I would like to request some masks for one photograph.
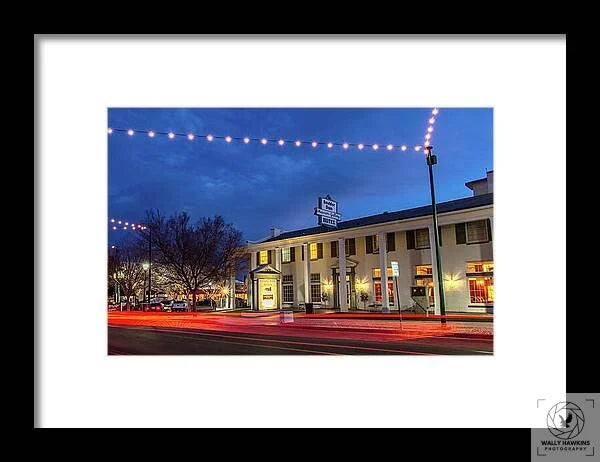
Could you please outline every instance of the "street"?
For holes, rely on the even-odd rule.
[[[443,327],[437,323],[416,321],[345,319],[334,319],[330,317],[294,315],[294,322],[282,323],[279,314],[246,318],[239,313],[109,313],[108,342],[108,354],[113,355],[302,355],[312,354],[325,355],[373,355],[392,354],[415,355],[489,355],[493,353],[493,337],[491,333],[491,324],[456,322]]]

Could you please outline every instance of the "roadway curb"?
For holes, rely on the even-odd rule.
[[[264,326],[267,327],[296,327],[304,329],[325,330],[325,331],[340,332],[346,331],[350,332],[369,333],[385,331],[387,333],[398,333],[399,329],[382,328],[370,329],[351,327],[333,327],[317,326],[295,325],[296,323],[293,322],[289,323],[281,323],[277,326]],[[493,339],[493,334],[480,334],[470,333],[452,332],[444,335],[448,337],[465,337],[477,339]]]

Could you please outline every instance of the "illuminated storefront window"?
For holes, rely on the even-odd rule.
[[[415,286],[423,286],[427,287],[427,292],[430,306],[434,306],[434,287],[432,273],[432,265],[417,265],[415,268]]]
[[[492,261],[480,261],[476,262],[467,262],[467,274],[470,296],[470,303],[475,304],[493,304],[494,300],[494,288],[493,273],[494,265]]]
[[[259,264],[261,265],[268,264],[268,251],[264,250],[266,251],[260,251],[259,254]]]
[[[373,283],[375,299],[375,303],[382,303],[382,296],[381,273],[381,268],[373,268],[372,273],[373,279]],[[391,304],[395,303],[394,302],[394,289],[392,275],[392,268],[388,267],[386,270],[388,282],[387,281],[388,291],[388,299]]]

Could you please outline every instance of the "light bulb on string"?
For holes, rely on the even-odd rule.
[[[109,134],[112,134],[113,133],[113,129],[109,127],[107,130],[108,135]]]
[[[148,134],[149,137],[152,138],[155,136],[155,132],[153,131],[149,131]]]
[[[261,141],[262,144],[265,145],[267,144],[267,140],[266,138],[262,138]]]
[[[316,148],[318,143],[315,141],[314,140],[311,144],[312,147],[315,148]]]
[[[210,142],[212,142],[214,138],[213,135],[210,134],[206,136],[207,140]]]
[[[429,124],[434,124],[435,120],[434,116],[433,118],[432,116],[429,120]]]
[[[232,141],[232,137],[230,136],[226,136],[225,139],[226,142],[229,143]]]
[[[393,149],[393,145],[389,144],[388,144],[386,148],[387,148],[388,151],[391,151]]]
[[[364,147],[365,146],[361,143],[359,143],[357,147],[358,147],[359,150],[362,150]]]
[[[433,116],[434,115],[437,115],[439,111],[438,108],[434,108],[432,111]]]
[[[379,148],[378,144],[374,144],[373,146],[372,144],[372,149],[374,150],[378,150]]]
[[[300,140],[296,140],[295,143],[296,146],[299,147],[301,146],[301,142]]]
[[[284,141],[283,139],[279,139],[278,142],[279,146],[283,146],[284,145]]]
[[[402,151],[406,151],[407,150],[407,146],[406,145],[402,145],[401,148]]]
[[[244,137],[243,140],[244,143],[247,144],[249,143],[250,139],[248,137]]]
[[[427,130],[430,134],[433,130],[433,127],[431,126],[430,125],[427,129]]]
[[[190,133],[187,136],[188,140],[192,141],[193,139],[194,141],[194,136],[195,138],[194,134]]]
[[[333,143],[332,142],[328,142],[327,145],[328,148],[332,148],[333,147]]]
[[[174,139],[175,138],[175,134],[173,132],[169,132],[168,134],[168,138],[170,139]]]
[[[349,145],[347,142],[344,142],[342,146],[343,148],[344,149],[348,149]]]
[[[422,146],[416,146],[414,147],[415,151],[420,151],[421,147]]]
[[[128,129],[127,133],[129,136],[133,136],[134,132],[134,130],[130,129]]]
[[[110,220],[112,224],[113,223],[115,222],[115,221],[114,217],[113,219]]]
[[[425,136],[425,139],[428,140],[431,138],[431,134],[429,133],[428,132]]]

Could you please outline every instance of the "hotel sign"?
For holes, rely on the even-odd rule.
[[[325,197],[318,197],[318,206],[314,210],[314,214],[318,216],[318,224],[333,227],[337,227],[338,222],[342,216],[338,213],[337,206],[338,202],[334,200],[328,195]]]

